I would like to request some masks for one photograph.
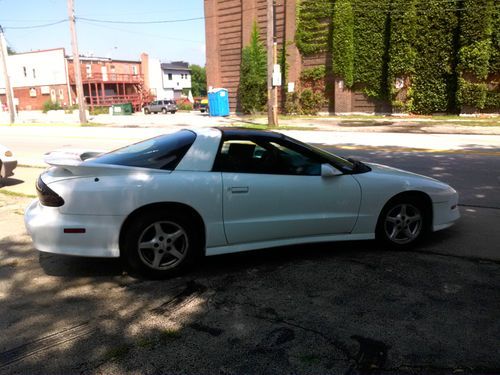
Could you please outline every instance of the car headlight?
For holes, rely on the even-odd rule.
[[[13,155],[11,151],[10,150],[6,150],[8,151],[5,151],[4,155],[7,157],[12,157]]]

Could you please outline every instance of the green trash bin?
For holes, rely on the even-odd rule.
[[[133,112],[133,108],[131,103],[123,103],[121,104],[116,104],[112,105],[112,114],[115,115],[131,115]]]

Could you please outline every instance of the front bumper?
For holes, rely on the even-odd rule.
[[[13,171],[17,166],[18,163],[17,160],[5,160],[1,162],[0,177],[5,178],[7,178],[14,175]]]
[[[433,203],[433,231],[438,231],[447,228],[451,226],[460,218],[460,214],[458,206],[458,199],[453,199],[449,201],[441,203]]]
[[[58,254],[91,257],[111,257],[115,258],[120,256],[119,245],[119,235],[121,226],[125,219],[121,216],[72,215],[61,214],[58,208],[42,206],[38,200],[33,200],[26,209],[24,218],[26,228],[33,241],[35,248],[40,251]],[[84,228],[86,233],[63,233],[67,229]]]

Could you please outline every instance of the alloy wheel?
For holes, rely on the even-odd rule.
[[[418,208],[410,204],[405,203],[399,204],[391,208],[386,215],[384,223],[384,230],[388,240],[399,245],[404,245],[413,242],[418,238],[422,231],[423,221],[422,214]]]
[[[187,233],[181,226],[176,223],[168,221],[155,222],[144,229],[139,237],[138,246],[138,251],[139,257],[144,264],[150,268],[157,270],[165,270],[173,268],[182,262],[188,253],[189,245],[189,241]]]

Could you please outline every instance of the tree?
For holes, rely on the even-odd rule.
[[[12,55],[16,54],[15,50],[9,46],[7,46],[7,53],[8,55]]]
[[[198,65],[192,64],[194,65],[190,65],[191,73],[191,78],[192,94],[194,97],[205,96],[207,95],[207,87],[206,72],[206,68]]]
[[[354,62],[354,16],[352,6],[350,0],[337,0],[334,6],[333,23],[333,44],[332,48],[333,60],[333,71],[335,75],[340,77],[344,80],[347,87],[353,86]]]
[[[242,53],[242,57],[240,69],[240,81],[238,93],[239,103],[244,113],[253,113],[263,111],[267,101],[267,58],[266,51],[263,44],[260,40],[258,24],[254,22],[251,38],[249,45],[243,48]]]

